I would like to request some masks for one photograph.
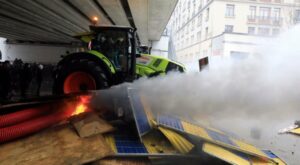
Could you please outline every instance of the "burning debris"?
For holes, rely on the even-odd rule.
[[[2,145],[0,149],[0,154],[7,152],[14,153],[21,148],[13,146],[24,144],[21,150],[26,150],[26,156],[35,154],[37,148],[44,155],[48,155],[53,163],[49,163],[49,159],[32,156],[27,163],[34,164],[38,163],[53,164],[62,164],[61,160],[67,161],[71,164],[80,164],[93,162],[96,164],[110,163],[117,164],[132,162],[127,164],[182,164],[188,162],[191,164],[249,164],[253,163],[270,164],[285,164],[283,161],[270,151],[262,150],[229,135],[219,130],[201,125],[196,124],[190,121],[171,114],[154,112],[144,96],[135,89],[127,88],[126,89],[117,87],[108,90],[104,90],[92,93],[86,96],[75,96],[74,98],[54,104],[52,109],[57,109],[56,111],[50,110],[49,114],[39,117],[27,118],[25,122],[35,125],[42,125],[37,129],[33,129],[29,132],[8,138],[1,137],[1,143],[11,141]],[[89,141],[94,144],[93,148],[98,151],[92,154],[88,151],[81,151],[90,153],[90,156],[77,157],[75,156],[84,154],[72,149],[78,149],[76,143],[86,144]],[[62,129],[56,137],[57,145],[53,146],[49,149],[44,143],[48,141],[49,136],[54,136],[52,130],[58,128]],[[6,156],[1,156],[0,162],[13,164],[21,161],[26,158],[22,154],[18,156],[17,160],[13,160]],[[76,136],[70,132],[70,127],[69,122],[81,137]],[[57,162],[51,155],[53,152],[63,156],[55,159],[61,159]],[[45,139],[41,142],[37,143],[30,143],[28,142],[39,138]],[[64,154],[60,154],[60,152],[66,152],[73,156],[72,159]],[[38,133],[40,131],[51,126],[55,126],[54,128]],[[126,94],[120,94],[120,90],[126,91]],[[68,141],[64,140],[65,136],[69,136]],[[94,141],[93,137],[98,137],[97,141]],[[18,121],[23,125],[25,121]],[[17,138],[27,136],[21,140]],[[69,146],[63,149],[64,145]],[[39,120],[39,124],[34,120]],[[27,135],[37,133],[32,136]],[[3,147],[7,151],[1,150]],[[1,131],[0,135],[4,135]],[[47,152],[51,150],[51,154]]]
[[[89,112],[87,99],[85,98],[89,96],[76,96],[69,98],[62,101],[58,101],[51,103],[45,102],[47,103],[38,103],[32,107],[19,110],[15,112],[10,113],[0,116],[0,144],[5,142],[14,140],[18,138],[23,137],[42,130],[67,120],[75,116],[85,112]]]
[[[80,114],[86,112],[87,108],[88,107],[84,104],[83,103],[79,103],[76,107],[74,113],[73,111],[72,116],[75,116]]]
[[[300,133],[300,121],[295,121],[294,125],[292,125],[286,128],[279,130],[279,132],[277,133],[282,134],[288,134],[286,133],[296,135],[298,135],[299,137]]]

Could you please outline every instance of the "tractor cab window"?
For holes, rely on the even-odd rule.
[[[185,72],[184,71],[183,67],[180,66],[174,63],[170,62],[169,62],[168,66],[167,64],[166,72],[174,71],[178,72],[177,71],[181,72]]]
[[[123,31],[109,30],[103,30],[97,34],[95,39],[92,41],[91,48],[92,50],[96,50],[100,52],[107,57],[108,57],[118,71],[126,71],[127,69],[127,61],[128,49],[127,32]]]
[[[139,46],[138,48],[138,52],[141,54],[151,54],[151,48],[147,46]]]

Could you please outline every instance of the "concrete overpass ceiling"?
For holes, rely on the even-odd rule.
[[[108,18],[107,19],[103,12],[101,12],[95,3],[97,3],[97,2],[90,0],[68,0],[69,4],[70,3],[84,14],[88,17],[87,18],[91,19],[96,16],[99,20],[99,24],[102,25],[110,25],[112,24]]]
[[[174,10],[178,0],[148,0],[149,14],[148,12],[149,18],[148,30],[149,28],[149,39],[152,40],[159,40],[170,18],[173,11]]]
[[[25,9],[27,8],[23,8],[11,2],[17,2],[15,1],[5,1],[1,0],[0,12],[1,24],[0,26],[2,30],[4,28],[12,33],[18,34],[19,32],[24,33],[25,37],[24,36],[25,40],[27,35],[30,39],[29,35],[38,36],[37,38],[50,38],[47,40],[56,40],[73,39],[69,36],[65,36],[64,38],[63,32],[59,30],[56,30],[55,27],[51,26],[43,21],[37,23],[37,21],[42,19],[43,20],[41,17],[36,17],[38,16],[31,12],[29,12]],[[36,18],[37,20],[33,19]]]
[[[80,27],[86,31],[88,31],[88,25],[92,24],[91,23],[89,19],[84,17],[81,13],[77,13],[79,12],[73,9],[72,6],[68,5],[68,2],[70,1],[64,0],[37,0],[35,1],[43,5],[44,7],[49,9],[55,13],[56,13],[66,20],[68,20],[74,24]],[[31,1],[33,0],[29,0],[27,1]]]
[[[45,33],[45,30],[41,29],[40,28],[31,26],[25,23],[20,22],[16,21],[12,18],[11,19],[7,19],[7,17],[2,17],[4,16],[0,15],[0,20],[1,24],[0,25],[0,29],[4,30],[9,31],[14,34],[17,35],[17,34],[21,34],[25,36],[26,39],[28,35],[28,38],[32,39],[35,41],[40,41],[38,40],[44,41],[48,40],[49,41],[55,42],[60,40],[61,39],[66,39],[64,38],[63,38],[58,35],[51,33]]]
[[[35,12],[30,11],[29,9],[23,8],[18,5],[13,4],[12,1],[6,1],[2,3],[0,7],[0,13],[5,15],[10,14],[8,15],[14,16],[15,19],[19,19],[22,18],[22,20],[28,23],[33,24],[42,28],[46,28],[51,29],[51,31],[57,32],[70,34],[74,32],[73,29],[63,26],[61,25],[63,24],[59,24],[58,21],[55,22],[56,19],[51,19],[48,15],[49,19],[45,19],[42,17],[44,16],[37,13],[38,10],[35,10]],[[39,22],[39,24],[36,24],[36,22]],[[19,11],[20,12],[15,12],[15,11]]]
[[[76,34],[88,31],[89,27],[92,23],[92,18],[96,16],[99,18],[99,25],[113,25],[132,26],[138,28],[138,33],[141,43],[147,45],[149,40],[158,40],[160,37],[177,2],[177,0],[0,0],[1,5],[0,6],[0,37],[4,37],[9,39],[35,41],[39,41],[65,43],[69,43],[77,40],[72,37]]]
[[[121,2],[119,1],[121,0],[96,0],[103,8],[105,11],[111,18],[116,25],[129,26],[131,26],[130,25],[123,7]]]
[[[159,40],[167,24],[176,5],[178,0],[128,0],[128,1],[133,18],[134,21],[138,30],[139,35],[143,44],[147,45],[149,39],[150,40]]]
[[[149,37],[148,38],[149,33],[148,24],[149,23],[148,19],[148,15],[149,11],[148,10],[148,0],[128,0],[128,2],[131,12],[133,19],[137,29],[137,32],[139,36],[141,44],[146,45],[148,45]]]

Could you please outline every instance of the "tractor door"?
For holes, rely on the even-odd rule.
[[[98,51],[104,55],[111,61],[114,66],[115,67],[117,76],[116,77],[118,82],[122,82],[127,81],[133,76],[132,72],[134,65],[133,63],[134,53],[132,49],[134,46],[132,43],[134,39],[131,34],[130,32],[129,34],[127,30],[114,29],[110,30],[102,30],[96,34],[96,36],[91,45],[91,49],[94,50]]]

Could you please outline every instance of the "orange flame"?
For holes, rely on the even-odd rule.
[[[75,110],[72,114],[71,116],[79,115],[80,114],[86,112],[87,108],[87,106],[85,104],[81,103],[80,104],[76,106]]]
[[[91,98],[91,96],[90,95],[86,95],[84,96],[80,96],[79,98],[81,103],[88,104],[90,102]]]

